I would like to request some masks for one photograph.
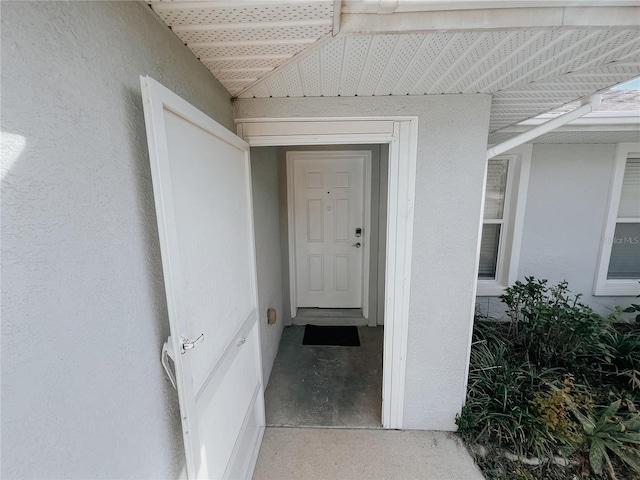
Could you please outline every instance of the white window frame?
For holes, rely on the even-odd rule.
[[[503,217],[502,221],[484,220],[484,201],[486,194],[486,170],[482,205],[483,213],[481,222],[482,226],[486,223],[501,223],[495,279],[477,279],[477,296],[498,296],[503,294],[506,288],[517,280],[523,228],[533,146],[532,144],[523,144],[493,158],[508,160],[508,168]],[[479,263],[482,234],[478,240],[478,265]]]
[[[617,146],[610,188],[607,215],[604,223],[597,269],[593,292],[593,296],[637,296],[640,288],[637,279],[607,279],[608,270],[616,224],[618,220],[618,211],[627,159],[640,157],[640,142],[621,143]]]

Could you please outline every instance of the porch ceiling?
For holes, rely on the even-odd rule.
[[[147,2],[155,12],[213,74],[233,96],[255,83],[270,72],[303,52],[320,39],[332,32],[334,21],[334,0],[289,0],[267,1],[237,0],[193,1],[171,0],[151,0]]]
[[[636,142],[640,141],[640,90],[610,90],[602,94],[602,101],[598,111],[586,115],[552,131],[535,138],[531,143],[575,143],[590,144]],[[505,141],[542,123],[578,107],[580,102],[572,102],[550,112],[504,128],[489,135],[489,144],[497,144]]]
[[[434,12],[396,13],[387,15],[353,14],[354,1],[343,3],[342,31],[338,33],[338,13],[333,0],[247,0],[243,2],[194,2],[160,0],[149,2],[155,11],[234,96],[242,98],[267,97],[410,95],[471,93],[491,94],[493,98],[490,128],[493,132],[640,75],[640,7],[628,6],[629,2],[608,2],[606,8],[593,1],[545,2],[554,4],[554,8],[494,8],[499,2],[475,2],[493,8]],[[573,8],[583,2],[584,8]],[[383,6],[394,2],[379,2]],[[558,7],[563,3],[572,7]]]

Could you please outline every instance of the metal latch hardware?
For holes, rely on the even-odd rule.
[[[181,353],[183,354],[188,350],[194,349],[196,347],[204,341],[204,334],[201,334],[198,338],[192,341],[191,341],[186,338],[182,336],[181,337]]]

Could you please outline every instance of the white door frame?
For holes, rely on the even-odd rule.
[[[341,157],[350,156],[364,157],[364,191],[363,207],[364,223],[362,227],[364,231],[363,241],[364,245],[363,249],[361,306],[363,318],[368,319],[369,299],[370,248],[371,202],[371,169],[372,157],[370,151],[351,150],[335,151],[308,151],[289,151],[286,155],[287,183],[288,236],[290,303],[292,319],[296,317],[297,311],[297,267],[295,257],[296,248],[294,200],[294,183],[293,166],[294,156],[300,158],[313,158],[320,155],[324,158],[334,158],[338,161]]]
[[[266,146],[365,144],[389,143],[389,167],[387,212],[387,247],[385,281],[385,299],[384,316],[385,320],[383,362],[382,423],[384,428],[399,429],[403,427],[409,306],[416,169],[418,129],[418,117],[392,117],[336,118],[270,118],[236,119],[238,133],[251,147]]]

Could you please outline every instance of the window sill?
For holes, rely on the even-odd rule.
[[[595,296],[636,296],[640,295],[640,282],[637,280],[607,280],[603,282],[597,282],[594,289],[593,294]]]
[[[498,296],[503,295],[507,287],[496,280],[478,280],[477,285],[477,289],[476,296]]]

